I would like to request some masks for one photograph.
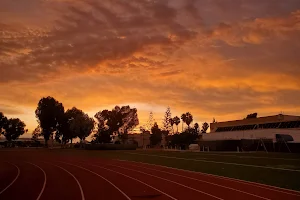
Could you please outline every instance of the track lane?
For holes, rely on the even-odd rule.
[[[180,183],[163,178],[149,174],[120,166],[113,166],[109,165],[112,170],[118,171],[122,173],[140,180],[146,183],[155,187],[164,192],[169,194],[178,199],[186,200],[195,199],[195,197],[198,199],[213,200],[220,199],[218,200],[223,200],[223,199],[210,194],[208,194],[200,190],[195,189]]]
[[[266,198],[270,199],[279,200],[285,199],[287,198],[293,200],[300,200],[300,193],[297,191],[287,190],[257,183],[248,182],[231,178],[221,177],[213,175],[183,170],[172,168],[156,165],[144,163],[127,161],[118,161],[117,164],[120,162],[127,163],[131,165],[135,165],[138,167],[145,167],[151,169],[153,169],[170,173],[174,173],[179,175],[184,176],[195,178],[203,181],[209,182],[220,185],[224,185],[228,187],[235,188],[242,191]],[[140,168],[144,171],[146,169]]]
[[[186,183],[185,184],[196,189],[202,190],[206,192],[225,199],[234,199],[238,200],[243,199],[248,199],[250,198],[256,200],[271,200],[268,198],[262,197],[251,193],[245,192],[241,190],[231,187],[228,187],[225,185],[216,184],[212,182],[205,181],[201,179],[180,174],[179,174],[172,172],[168,172],[156,169],[149,167],[140,166],[135,164],[124,162],[122,166],[141,171],[165,178],[169,178],[170,180],[182,183]],[[119,165],[119,162],[115,164]]]
[[[74,164],[67,162],[60,162],[62,163],[70,165],[81,169],[91,173],[99,177],[108,183],[123,195],[126,199],[131,200],[131,198],[119,188],[113,183],[109,180],[99,174],[84,167],[80,166],[76,164]]]
[[[78,184],[77,183],[71,175],[65,171],[59,168],[54,166],[51,164],[39,161],[31,161],[33,162],[37,165],[38,165],[44,170],[47,175],[47,183],[44,190],[43,194],[40,199],[41,200],[69,200],[67,199],[74,200],[82,200],[81,195]]]
[[[14,183],[18,178],[20,175],[20,170],[18,166],[12,163],[8,162],[1,162],[0,165],[0,195],[7,190],[10,186],[14,184]]]
[[[36,200],[39,200],[41,197],[44,191],[47,181],[47,176],[44,170],[39,166],[30,162],[26,162],[36,167],[42,171],[44,176],[44,182],[41,190],[38,197],[37,196]]]
[[[103,179],[91,172],[82,168],[80,168],[76,166],[68,164],[68,161],[64,162],[64,163],[60,161],[56,160],[57,161],[52,161],[57,165],[64,168],[74,175],[77,178],[81,185],[84,192],[85,198],[87,200],[103,199],[108,200],[127,200],[131,199],[126,198],[123,194],[116,190],[113,186],[109,184]]]
[[[79,188],[81,196],[81,200],[85,200],[85,196],[81,185],[79,181],[74,175],[74,174],[67,169],[61,166],[51,163],[51,165],[55,166],[55,167],[59,168],[67,173],[71,176],[73,177],[73,178],[76,182]]]
[[[114,183],[119,188],[127,194],[132,199],[137,199],[154,198],[157,200],[166,200],[168,199],[177,200],[176,198],[140,180],[127,175],[118,171],[113,170],[108,168],[104,162],[101,166],[89,163],[76,161],[75,163],[99,174]]]
[[[36,167],[22,161],[14,161],[10,163],[12,163],[18,166],[20,170],[20,174],[19,176],[14,183],[1,194],[0,195],[0,199],[7,200],[25,199],[32,200],[36,200],[36,199],[39,195],[44,182],[44,176],[42,172],[42,171],[36,169]]]

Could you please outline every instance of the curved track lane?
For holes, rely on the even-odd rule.
[[[18,178],[20,175],[20,170],[18,166],[12,163],[7,162],[3,162],[1,163],[0,164],[0,195],[7,190],[10,186],[14,184],[14,183]],[[17,174],[14,176],[15,172]]]
[[[42,171],[37,169],[36,167],[28,163],[27,163],[21,161],[17,162],[12,163],[18,166],[20,170],[20,174],[13,184],[8,187],[4,192],[0,194],[0,199],[8,200],[25,199],[32,200],[36,200],[39,196],[41,192],[41,188],[43,188],[44,180],[44,175]]]
[[[109,169],[108,167],[87,163],[77,163],[76,161],[77,164],[89,169],[99,174],[112,182],[119,188],[127,194],[132,199],[141,199],[154,198],[157,200],[169,200],[167,199],[177,200],[176,198],[142,181],[133,177],[120,172],[120,171]]]

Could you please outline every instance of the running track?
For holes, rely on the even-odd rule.
[[[0,164],[0,200],[15,200],[19,199],[34,200],[94,200],[98,199],[111,200],[133,200],[144,199],[165,200],[170,199],[177,200],[190,200],[194,199],[221,200],[225,199],[231,200],[235,199],[242,200],[254,199],[261,200],[300,200],[300,192],[277,188],[270,186],[211,175],[180,170],[154,165],[125,161],[96,158],[90,158],[75,156],[72,157],[59,155],[17,151],[3,152],[2,150]]]

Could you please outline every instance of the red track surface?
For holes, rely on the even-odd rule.
[[[111,160],[96,158],[70,157],[56,156],[53,154],[45,156],[41,153],[27,152],[23,154],[20,150],[15,152],[1,152],[0,171],[0,200],[15,200],[19,199],[34,200],[94,200],[98,199],[111,200],[124,200],[153,199],[157,200],[174,199],[188,200],[197,199],[225,199],[231,200],[235,199],[242,200],[254,199],[275,200],[300,200],[300,192],[277,188],[270,186],[211,175],[180,170],[147,164],[125,161]]]

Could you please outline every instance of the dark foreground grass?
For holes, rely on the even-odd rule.
[[[160,165],[199,172],[201,172],[235,178],[250,181],[286,188],[300,191],[300,154],[248,153],[227,153],[207,152],[203,153],[199,152],[195,153],[187,152],[178,152],[156,151],[97,151],[75,150],[70,150],[62,149],[49,151],[41,150],[36,150],[43,154],[43,151],[52,154],[63,156],[67,156],[100,157],[114,159],[128,160]]]

